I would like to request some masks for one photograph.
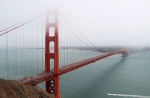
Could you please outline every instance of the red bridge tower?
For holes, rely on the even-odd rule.
[[[46,17],[46,27],[45,44],[45,70],[46,72],[50,72],[51,68],[49,67],[54,66],[54,77],[50,80],[46,81],[46,91],[51,94],[54,94],[55,96],[55,98],[60,98],[60,83],[59,66],[59,44],[58,27],[58,14],[56,10],[54,11],[48,11]]]

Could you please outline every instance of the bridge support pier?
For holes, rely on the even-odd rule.
[[[122,52],[122,57],[126,57],[128,55],[128,51],[126,50]]]
[[[48,13],[47,11],[46,22],[46,27],[45,44],[45,72],[50,72],[51,69],[49,68],[52,66],[54,66],[54,77],[50,80],[46,81],[46,91],[51,94],[54,94],[55,96],[55,98],[60,98],[60,83],[59,66],[59,44],[58,27],[58,19],[57,12],[55,11],[49,11]],[[51,61],[54,60],[54,62]]]

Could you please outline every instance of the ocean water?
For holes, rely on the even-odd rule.
[[[121,55],[119,54],[109,57],[88,65],[85,67],[83,67],[74,71],[61,76],[60,85],[61,83],[61,98],[125,98],[123,97],[132,98],[150,98],[150,52],[140,52],[138,53],[130,54],[126,57],[121,57]],[[41,50],[37,52],[37,50],[35,53],[40,53],[36,56],[32,56],[31,54],[24,54],[24,60],[19,60],[16,58],[16,54],[13,54],[14,50],[9,50],[10,56],[9,58],[14,58],[11,60],[9,60],[9,79],[17,78],[15,77],[16,73],[18,76],[16,77],[18,78],[23,77],[24,68],[29,68],[28,73],[26,70],[27,75],[32,73],[33,74],[41,71],[42,70],[43,63],[40,52]],[[0,78],[3,78],[7,79],[7,66],[2,66],[6,64],[5,57],[8,58],[4,55],[6,55],[5,51],[7,51],[1,49],[0,68],[1,66],[0,73]],[[17,60],[20,64],[27,65],[23,68],[19,67],[19,63],[17,69],[16,70],[13,66],[16,64]],[[37,61],[39,65],[38,64],[39,69],[38,70],[34,69],[34,71],[30,65],[30,64],[35,65]],[[38,85],[44,89],[44,83]],[[34,51],[27,50],[23,50],[26,51],[34,53],[33,52]],[[19,57],[23,56],[21,53]],[[28,59],[27,56],[31,56]],[[63,62],[63,60],[60,61]],[[28,61],[28,63],[25,62]],[[19,50],[18,53],[19,55]]]

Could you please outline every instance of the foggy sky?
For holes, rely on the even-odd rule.
[[[47,9],[58,7],[64,14],[82,33],[85,36],[93,43],[98,46],[121,46],[150,46],[150,0],[0,0],[0,30],[12,25],[29,17],[46,10]]]

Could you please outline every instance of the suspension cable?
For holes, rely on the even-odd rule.
[[[3,32],[3,33],[0,34],[0,36],[1,36],[9,32],[12,31],[18,28],[24,26],[25,24],[27,24],[33,21],[36,19],[46,14],[45,12],[37,16],[36,17],[34,16],[34,17],[32,17],[31,19],[28,19],[18,23],[5,29],[1,30],[0,32]],[[10,29],[9,31],[8,29]],[[5,31],[5,32],[4,32]]]
[[[95,45],[86,37],[76,28],[74,24],[72,24],[68,18],[60,11],[61,15],[63,15],[64,18],[68,20],[66,21],[68,21],[70,25],[72,25],[75,30],[84,38],[92,45],[97,49],[99,48]],[[73,35],[78,36],[76,34]],[[88,46],[89,46],[89,45],[88,44]],[[91,46],[90,45],[90,47],[91,47]]]

